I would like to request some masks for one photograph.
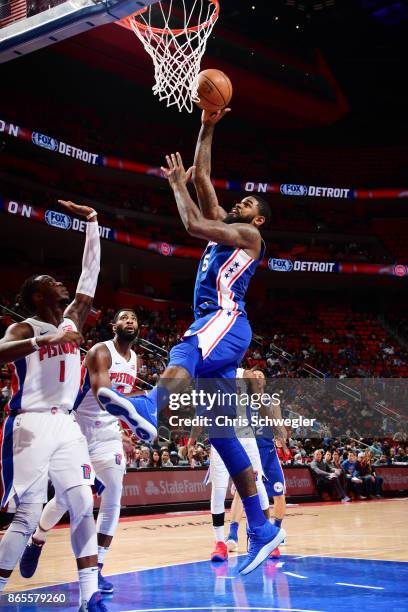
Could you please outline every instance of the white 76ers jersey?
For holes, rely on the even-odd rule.
[[[58,408],[67,411],[72,409],[77,395],[80,383],[80,353],[78,348],[69,342],[59,345],[42,347],[24,358],[19,359],[10,364],[12,375],[11,385],[12,389],[12,396],[7,407],[11,410],[38,411],[47,411],[51,408]],[[58,327],[31,317],[23,321],[32,327],[34,337],[39,337],[47,333],[55,334],[60,331],[78,331],[75,323],[70,319],[64,318]]]
[[[126,394],[131,393],[134,387],[137,373],[137,356],[133,350],[130,351],[130,360],[128,361],[121,355],[117,351],[113,341],[109,340],[100,344],[105,344],[111,355],[111,365],[109,369],[109,374],[113,390]],[[83,364],[81,389],[75,402],[76,417],[79,424],[90,419],[95,422],[98,421],[105,425],[113,423],[117,421],[116,417],[112,416],[107,411],[102,410],[93,393],[91,388],[89,372]]]

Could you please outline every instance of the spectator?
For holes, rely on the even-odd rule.
[[[407,462],[407,458],[404,450],[402,446],[399,446],[394,455],[394,463],[405,463]]]
[[[383,479],[375,474],[371,464],[370,457],[364,453],[360,453],[358,457],[358,471],[360,476],[363,481],[364,493],[370,500],[374,495],[378,498],[382,498],[381,492]]]
[[[338,476],[332,467],[323,461],[323,450],[316,450],[314,453],[314,458],[310,465],[311,468],[316,478],[316,484],[319,492],[327,491],[331,494],[335,494],[344,503],[349,502],[350,500],[340,483]]]
[[[190,463],[192,468],[201,467],[209,464],[208,457],[205,449],[203,445],[199,443],[197,443],[192,450]]]
[[[127,433],[123,432],[122,433],[122,439],[123,447],[126,458],[126,464],[128,467],[132,467],[132,464],[135,459],[135,447],[132,438]]]
[[[342,467],[345,473],[348,493],[353,492],[361,499],[366,499],[366,497],[362,495],[362,487],[363,481],[360,477],[358,470],[357,456],[355,450],[350,450],[348,453],[348,459],[342,462]]]
[[[144,445],[141,448],[140,464],[139,467],[147,467],[151,460],[150,451],[149,447]]]
[[[170,455],[168,449],[164,449],[161,453],[161,467],[174,467],[173,464],[170,459]]]
[[[186,446],[181,446],[179,449],[178,454],[179,458],[178,465],[181,466],[189,466],[190,464],[188,457],[188,447]]]
[[[342,459],[338,450],[336,449],[335,449],[332,454],[331,462],[329,465],[335,470],[338,475],[339,479],[339,481],[343,489],[346,490],[346,481],[344,472],[342,466]]]
[[[384,454],[383,454],[375,460],[373,464],[373,466],[390,465],[391,463],[391,459],[389,458]]]
[[[134,452],[134,456],[133,460],[130,465],[131,468],[137,468],[143,467],[140,465],[141,461],[141,451],[140,447],[135,447]]]
[[[276,439],[275,442],[277,454],[280,461],[282,465],[290,465],[292,461],[292,455],[289,449],[287,448],[283,448],[282,442],[280,439]]]
[[[170,453],[170,460],[173,466],[178,466],[179,460],[179,456],[177,451],[173,450]]]
[[[150,460],[147,466],[147,467],[151,468],[155,468],[157,469],[163,467],[162,460],[161,456],[158,450],[154,449],[151,451],[151,455]]]
[[[327,450],[324,455],[324,463],[331,467],[332,456],[331,451]]]
[[[303,447],[301,440],[298,440],[296,444],[297,449],[296,452],[300,454],[301,454],[302,457],[306,457],[306,451]]]

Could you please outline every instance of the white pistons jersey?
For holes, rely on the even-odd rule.
[[[8,405],[10,411],[48,411],[52,408],[57,408],[67,412],[73,408],[80,384],[80,351],[74,344],[66,343],[59,345],[45,346],[25,357],[17,360],[10,364],[12,375],[11,385],[12,395]],[[29,318],[23,321],[32,327],[34,337],[40,337],[45,334],[55,334],[61,331],[77,331],[77,327],[71,319],[66,318],[57,326],[33,318]]]
[[[83,364],[81,389],[75,402],[76,418],[80,425],[85,421],[92,420],[96,426],[111,424],[117,421],[117,418],[101,408],[94,395],[91,388],[89,373]],[[130,352],[130,358],[128,362],[116,349],[113,340],[103,342],[109,351],[111,356],[111,364],[109,372],[112,388],[121,393],[128,394],[132,392],[135,384],[137,372],[137,358],[136,354],[132,349]]]

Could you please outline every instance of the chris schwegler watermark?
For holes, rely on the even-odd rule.
[[[284,426],[296,429],[300,427],[312,427],[317,419],[305,418],[301,415],[294,418],[287,418],[271,416],[265,413],[262,408],[268,412],[281,406],[280,393],[233,393],[219,391],[209,392],[201,389],[183,393],[172,393],[169,397],[169,408],[173,411],[188,407],[204,409],[208,411],[222,411],[223,406],[229,409],[235,406],[237,410],[237,415],[233,416],[222,414],[212,415],[198,415],[194,417],[182,417],[178,415],[173,415],[168,419],[171,427],[183,426],[187,427],[194,426],[210,427],[214,425],[222,427],[280,427]]]

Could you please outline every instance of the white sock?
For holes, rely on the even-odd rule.
[[[216,542],[222,541],[223,543],[224,539],[224,526],[219,526],[217,527],[212,527],[214,528],[215,538]]]
[[[9,578],[8,577],[4,577],[0,576],[0,592],[2,592],[7,584]]]
[[[39,525],[32,536],[34,539],[45,543],[47,536],[48,532],[41,529]]]
[[[80,591],[80,598],[81,602],[85,601],[88,602],[96,591],[98,591],[98,566],[94,567],[90,567],[78,570]]]
[[[110,548],[106,547],[98,546],[98,565],[103,565],[105,557],[109,549]]]

